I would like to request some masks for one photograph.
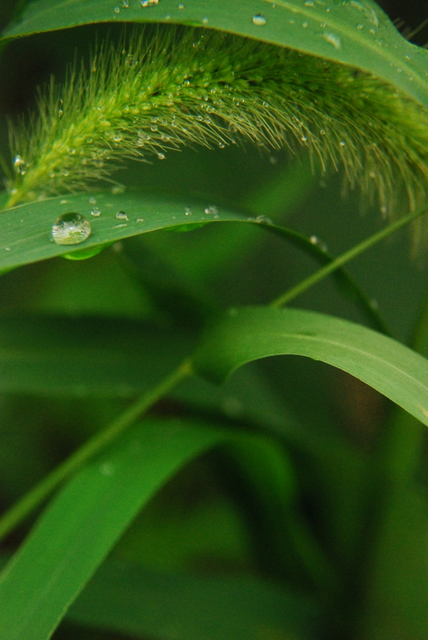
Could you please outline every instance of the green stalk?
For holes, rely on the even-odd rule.
[[[107,427],[84,444],[67,459],[50,473],[0,518],[0,540],[6,536],[52,493],[61,483],[74,473],[115,439],[145,413],[160,399],[180,382],[192,374],[190,362],[186,359],[178,368],[165,378],[154,388],[140,398]]]
[[[396,231],[428,212],[428,208],[425,205],[423,208],[413,212],[397,220],[380,231],[359,243],[325,266],[320,269],[291,289],[287,291],[272,302],[270,306],[277,308],[284,306],[292,300],[306,291],[344,265],[360,255]]]

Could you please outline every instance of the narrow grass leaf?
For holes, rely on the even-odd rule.
[[[428,426],[428,361],[403,345],[389,338],[357,324],[318,313],[293,309],[278,309],[253,307],[234,310],[216,322],[203,339],[194,359],[194,367],[196,372],[218,382],[223,380],[238,367],[250,361],[276,355],[301,355],[330,364],[358,378],[387,397]]]
[[[131,430],[112,446],[109,452],[87,466],[73,478],[46,510],[27,540],[3,572],[0,581],[0,637],[9,640],[48,640],[67,609],[138,512],[157,490],[185,463],[209,448],[226,440],[228,436],[225,432],[210,425],[172,421],[147,420]]]

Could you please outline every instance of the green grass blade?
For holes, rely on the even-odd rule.
[[[80,194],[54,198],[17,206],[0,213],[2,228],[2,239],[0,249],[0,271],[6,270],[30,263],[66,254],[79,258],[79,252],[85,251],[89,254],[93,251],[118,240],[153,231],[171,228],[192,230],[192,224],[197,226],[220,221],[245,221],[247,216],[224,209],[213,208],[210,202],[203,204],[190,198],[184,202],[178,198],[170,199],[132,192],[115,195],[108,192]],[[69,212],[76,212],[82,215],[91,223],[92,233],[84,242],[74,245],[58,245],[51,240],[51,228],[59,216]],[[91,213],[95,207],[102,213],[94,217]],[[117,212],[122,212],[128,217],[116,218]]]
[[[201,226],[216,222],[237,222],[257,225],[289,241],[312,256],[321,264],[331,263],[335,258],[322,247],[294,231],[274,224],[263,216],[252,217],[228,208],[212,206],[190,198],[185,201],[178,198],[170,199],[134,192],[115,195],[104,191],[94,195],[82,194],[51,198],[40,202],[34,202],[18,206],[1,213],[2,229],[2,243],[0,247],[0,272],[45,259],[65,255],[78,258],[84,251],[89,256],[113,242],[130,237],[163,229],[191,230],[194,226]],[[57,245],[52,242],[50,234],[52,225],[60,214],[73,210],[84,215],[91,225],[92,232],[88,239],[77,245]],[[371,322],[382,331],[387,331],[377,311],[372,305],[369,297],[365,295],[351,276],[341,267],[337,272],[338,284],[354,297]],[[128,220],[118,220],[115,215],[119,211],[125,212]],[[101,214],[95,217],[90,214],[96,205]],[[97,201],[95,206],[88,201]]]
[[[206,424],[187,424],[177,421],[164,422],[148,420],[138,425],[116,441],[109,452],[84,468],[64,489],[47,509],[23,546],[2,573],[0,581],[0,637],[11,640],[47,640],[64,615],[67,609],[134,517],[155,492],[186,462],[209,448],[227,439],[225,432]]]
[[[238,367],[253,360],[270,356],[291,354],[305,356],[328,363],[345,371],[358,378],[392,400],[426,425],[428,425],[428,361],[401,344],[371,330],[353,323],[318,313],[291,309],[254,308],[235,309],[216,323],[202,341],[194,360],[194,367],[196,372],[218,382],[223,380]]]
[[[79,0],[35,0],[28,5],[18,22],[9,26],[2,34],[3,38],[13,38],[40,32],[99,22],[157,22],[178,23],[195,26],[205,26],[288,47],[363,69],[388,82],[428,107],[428,86],[426,80],[428,52],[411,44],[403,38],[377,4],[371,0],[340,0],[305,2],[301,0],[234,0],[232,11],[230,0],[218,0],[214,3],[209,3],[205,0],[189,0],[181,4],[173,0],[163,0],[145,8],[136,0],[130,0],[128,8],[122,8],[121,0],[101,0],[84,4]],[[264,20],[254,20],[254,16],[263,16]]]

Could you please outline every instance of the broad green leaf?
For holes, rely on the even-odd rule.
[[[128,563],[122,563],[109,561],[102,566],[70,609],[66,619],[75,623],[137,636],[160,638],[166,640],[253,640],[270,637],[285,638],[293,634],[293,638],[309,638],[315,633],[317,614],[315,604],[291,590],[252,578],[214,577],[201,577],[162,573]]]
[[[123,8],[121,0],[100,0],[82,4],[81,0],[33,0],[24,11],[19,20],[4,31],[2,36],[7,39],[39,32],[60,29],[96,22],[159,22],[176,23],[213,28],[288,47],[363,69],[389,82],[428,107],[428,88],[426,72],[428,52],[411,44],[402,37],[377,4],[372,0],[240,0],[234,0],[232,11],[230,0],[188,0],[181,4],[174,0],[161,0],[143,8],[138,0],[129,0],[129,8]]]
[[[196,372],[217,382],[221,382],[238,367],[250,361],[276,355],[301,355],[330,364],[358,378],[390,399],[428,426],[428,361],[416,353],[397,342],[362,326],[326,315],[294,309],[253,308],[236,309],[220,319],[206,333],[194,358],[194,367]]]
[[[71,480],[47,509],[22,547],[3,571],[0,580],[0,637],[11,640],[46,640],[57,626],[67,609],[137,513],[158,489],[185,463],[202,452],[228,439],[228,433],[208,424],[173,421],[146,420],[129,431],[116,442],[107,453],[85,467]]]
[[[176,329],[161,330],[149,325],[124,319],[48,317],[22,317],[0,318],[0,393],[14,393],[75,396],[134,396],[147,390],[172,371],[191,350],[193,342],[189,335]]]

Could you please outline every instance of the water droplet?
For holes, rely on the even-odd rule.
[[[374,310],[378,310],[379,308],[379,304],[377,300],[375,299],[371,299],[369,303],[371,308]]]
[[[80,244],[90,236],[91,232],[91,226],[88,220],[81,214],[74,212],[70,212],[62,215],[57,219],[51,230],[52,240],[59,245],[71,245]]]
[[[136,220],[137,223],[144,223],[145,221],[145,219],[141,217],[138,217]]]
[[[357,25],[357,29],[360,30],[361,30],[365,27],[364,26],[362,23],[358,23]]]
[[[157,155],[158,159],[161,160],[165,159],[166,157],[166,155],[164,153],[160,152]]]
[[[145,8],[147,7],[154,6],[158,4],[159,0],[140,0],[141,7]]]
[[[339,146],[344,147],[346,146],[346,142],[342,140],[340,141],[339,142]]]
[[[207,25],[209,21],[208,17],[203,17],[202,20],[202,24],[206,25],[206,23]]]
[[[214,205],[208,205],[204,210],[205,214],[212,215],[216,215],[218,214],[218,210],[216,206]]]
[[[183,8],[184,10],[184,4],[180,3],[178,6],[178,9],[182,10]]]
[[[90,197],[88,201],[90,205],[95,205],[96,203],[97,202],[95,197]]]
[[[188,208],[186,206],[185,210],[185,214],[186,216],[190,216],[192,215],[192,211]]]
[[[127,214],[123,211],[118,211],[115,216],[117,220],[123,220],[128,221],[129,219]]]
[[[252,19],[253,24],[256,26],[264,26],[266,23],[266,18],[261,14],[255,14]]]
[[[129,8],[130,4],[129,6],[129,0],[122,0],[122,8],[126,9]]]
[[[264,215],[259,215],[253,220],[257,223],[263,223],[269,225],[273,225],[272,219]]]
[[[13,162],[15,171],[20,175],[26,175],[27,165],[25,161],[20,155],[16,155]]]
[[[10,252],[11,250],[11,248],[6,246],[5,245],[4,249],[6,252]]]
[[[113,9],[116,14],[119,14],[120,12],[120,8],[119,6],[115,6],[114,9]]]
[[[306,21],[305,20],[302,24],[302,28],[307,28],[308,26],[308,22]]]
[[[323,39],[325,39],[328,43],[332,44],[335,49],[340,49],[342,45],[340,37],[338,35],[331,32],[326,32],[322,34]]]
[[[308,7],[314,7],[315,5],[315,4],[314,0],[305,0],[304,5]]]
[[[99,467],[99,471],[102,475],[106,476],[110,476],[114,474],[114,466],[113,464],[109,462],[104,462],[106,463],[102,463]]]
[[[93,217],[98,217],[100,216],[102,212],[101,211],[98,207],[93,207],[90,213]]]

